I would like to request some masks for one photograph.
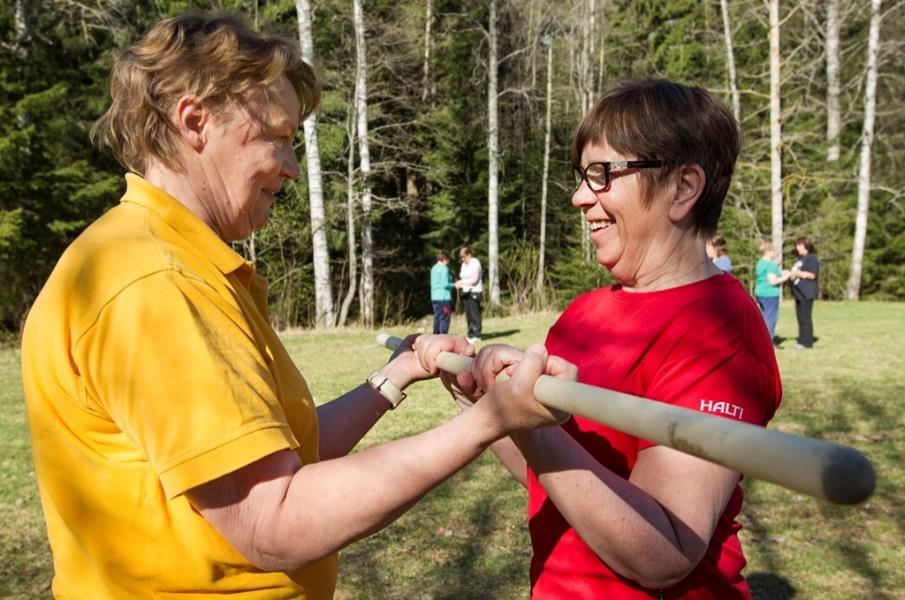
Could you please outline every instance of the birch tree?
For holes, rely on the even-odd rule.
[[[546,242],[546,222],[549,164],[551,140],[551,117],[553,70],[553,37],[549,32],[544,34],[541,42],[547,49],[546,64],[546,95],[544,141],[544,150],[542,168],[542,181],[540,207],[540,222],[538,256],[538,269],[536,281],[536,290],[538,297],[542,297],[544,285],[544,281]]]
[[[363,18],[361,0],[353,0],[353,20],[355,33],[356,55],[356,95],[357,129],[359,152],[359,170],[361,177],[361,201],[362,269],[360,291],[360,305],[363,324],[370,327],[374,324],[374,282],[373,273],[372,204],[371,184],[369,180],[371,169],[368,135],[367,92],[367,68]]]
[[[728,4],[728,0],[720,0],[727,57],[727,68],[729,80],[729,85],[732,101],[733,113],[736,120],[739,124],[741,123],[740,108],[740,100],[737,82],[732,30]]]
[[[847,288],[847,299],[857,301],[860,296],[861,276],[868,221],[868,211],[871,187],[871,158],[876,110],[877,66],[879,39],[880,15],[881,0],[872,0],[868,42],[867,75],[865,86],[865,102],[858,182],[858,198],[854,240],[851,264],[851,271]]]
[[[313,113],[303,122],[311,225],[315,297],[316,327],[333,327],[335,320],[332,293],[322,177],[320,155],[317,131],[317,114]],[[296,0],[298,27],[303,60],[310,64],[314,63],[314,53],[311,16],[309,0]]]
[[[498,229],[498,195],[499,191],[498,174],[499,169],[498,140],[498,91],[497,4],[497,0],[491,0],[488,37],[489,45],[488,70],[488,146],[489,157],[488,168],[488,278],[491,304],[500,305]]]
[[[780,20],[779,15],[779,0],[769,0],[768,5],[770,26],[769,30],[770,82],[770,148],[771,170],[771,208],[772,238],[774,249],[774,256],[782,264],[783,231],[782,153],[781,90]]]
[[[827,128],[826,135],[829,146],[827,152],[827,162],[834,162],[838,160],[840,155],[839,134],[841,126],[839,58],[839,0],[827,0],[825,53],[826,59],[827,94],[826,98],[827,110]]]
[[[349,108],[349,118],[347,132],[349,145],[348,150],[346,201],[347,254],[349,269],[349,287],[345,296],[342,301],[338,318],[338,325],[341,327],[345,325],[352,302],[356,294],[358,279],[357,244],[355,219],[356,217],[354,153],[356,141],[355,132],[357,120],[356,108],[358,101],[359,86],[355,85],[353,95],[353,99]]]
[[[433,8],[433,0],[426,0],[426,11],[424,41],[423,61],[422,76],[422,89],[421,100],[426,101],[429,95],[430,81],[430,68],[431,46],[432,42],[431,38],[431,34],[433,15],[432,6]]]

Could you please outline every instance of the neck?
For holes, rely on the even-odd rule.
[[[641,269],[632,284],[623,283],[623,289],[630,292],[646,292],[664,290],[691,284],[721,273],[720,269],[716,267],[706,253],[704,240],[697,236],[684,237],[671,245],[663,245],[665,252],[660,255],[664,260],[657,261],[657,266],[647,269]]]
[[[156,162],[149,165],[144,176],[147,181],[176,199],[212,229],[219,237],[224,238],[212,214],[206,207],[202,199],[205,197],[205,184],[197,185],[192,182],[205,181],[205,179],[191,176],[187,169],[185,173],[175,171]]]

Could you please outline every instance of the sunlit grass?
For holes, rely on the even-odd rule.
[[[903,433],[905,426],[905,303],[817,303],[815,308],[816,348],[807,352],[790,349],[796,333],[792,305],[782,306],[778,334],[790,338],[778,355],[784,383],[784,402],[771,427],[855,446],[868,455],[878,470],[878,492],[862,506],[838,507],[759,481],[747,480],[742,537],[749,563],[746,573],[758,598],[904,598],[905,516],[900,497],[905,475]],[[386,530],[343,551],[337,597],[343,598],[526,598],[529,555],[523,490],[506,476],[490,455],[486,455],[426,497],[424,501]],[[52,568],[32,472],[16,351],[0,349],[0,440],[2,444],[0,483],[0,598],[47,598]],[[373,330],[349,329],[336,332],[287,332],[283,338],[319,403],[358,385],[385,361],[389,353],[375,346]],[[436,382],[423,382],[413,387],[401,408],[385,416],[363,441],[362,447],[422,431],[452,416],[457,410]],[[522,347],[541,340],[557,315],[547,313],[486,320],[487,341],[503,341]],[[464,325],[458,316],[452,329],[463,333]]]

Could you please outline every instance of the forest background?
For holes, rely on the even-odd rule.
[[[89,141],[89,128],[108,105],[107,78],[115,55],[160,19],[193,8],[237,11],[256,27],[302,40],[324,83],[322,107],[296,139],[303,175],[285,185],[267,226],[236,247],[269,279],[270,317],[278,328],[402,322],[429,313],[428,272],[437,250],[469,245],[484,264],[488,311],[497,313],[552,308],[608,280],[592,257],[580,214],[568,202],[574,183],[567,156],[571,134],[586,109],[606,88],[626,78],[663,77],[708,88],[737,113],[744,146],[720,225],[740,279],[751,289],[758,242],[767,238],[782,246],[785,266],[794,262],[793,241],[799,234],[812,237],[821,260],[822,298],[905,299],[905,60],[905,14],[902,1],[826,0],[744,2],[721,0],[456,0],[225,0],[218,2],[91,0],[1,0],[0,5],[0,275],[0,330],[14,336],[61,252],[87,224],[116,203],[124,190],[123,168]],[[858,213],[863,220],[863,252],[858,255]]]

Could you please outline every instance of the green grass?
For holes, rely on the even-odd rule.
[[[791,350],[795,329],[793,306],[782,306],[778,335],[792,338],[778,355],[784,383],[784,403],[771,425],[779,429],[856,446],[872,460],[878,472],[877,493],[859,507],[838,507],[759,481],[747,480],[742,537],[749,564],[746,573],[757,598],[905,598],[905,514],[900,496],[905,478],[905,376],[905,304],[863,302],[859,304],[817,302],[814,317],[818,343],[813,351]],[[506,477],[490,455],[486,455],[427,496],[418,506],[384,531],[342,552],[338,598],[526,598],[529,555],[523,490]],[[0,349],[0,515],[0,598],[47,598],[52,567],[32,471],[16,350]],[[352,329],[336,332],[288,332],[283,338],[320,403],[355,386],[387,359],[388,353],[374,346],[374,332]],[[362,443],[364,447],[418,432],[449,418],[456,410],[435,381],[414,385],[404,406],[383,418]],[[556,315],[548,313],[487,320],[484,329],[499,340],[523,347],[542,339]],[[464,331],[463,323],[454,320],[453,331]]]

